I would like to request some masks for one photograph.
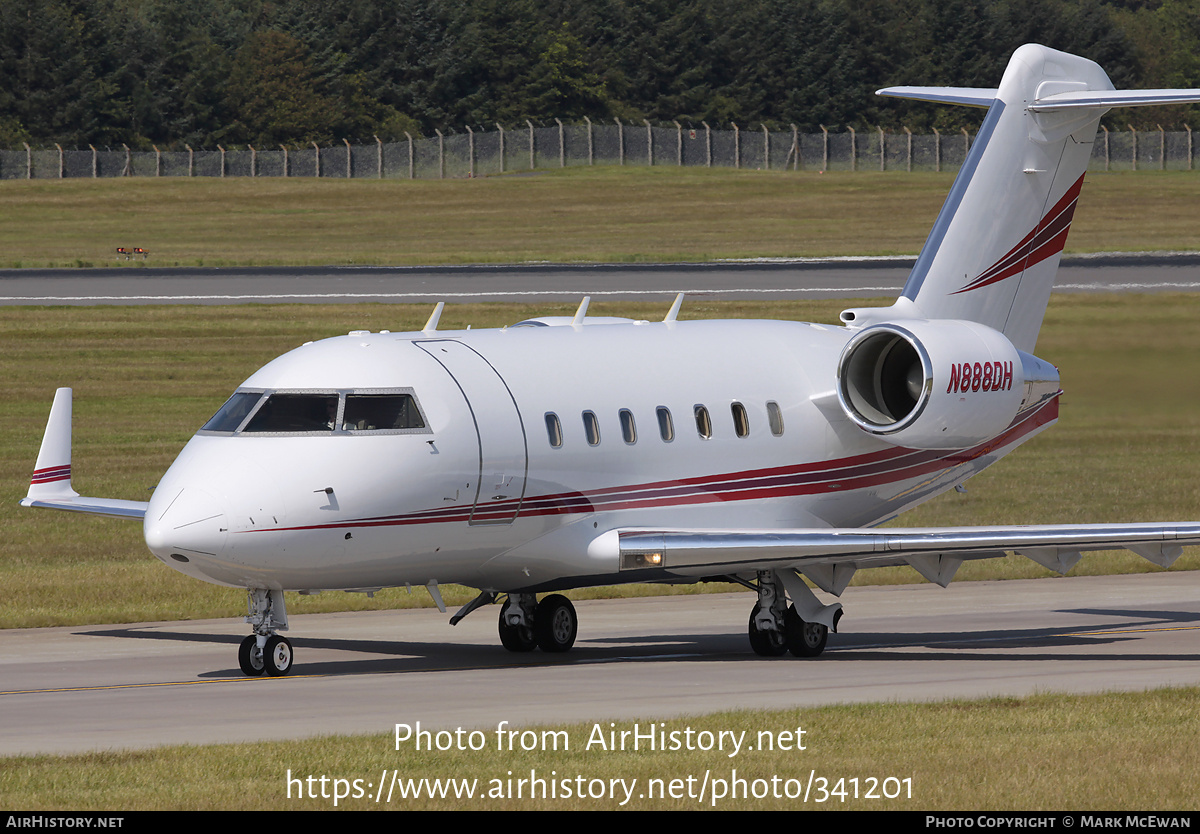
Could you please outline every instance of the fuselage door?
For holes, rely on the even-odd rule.
[[[429,340],[415,343],[439,362],[455,380],[463,394],[472,416],[479,443],[479,471],[476,479],[476,491],[470,524],[510,524],[519,512],[525,487],[527,467],[527,446],[521,417],[508,386],[488,361],[465,344],[451,340]]]

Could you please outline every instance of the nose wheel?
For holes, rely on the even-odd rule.
[[[285,676],[292,670],[294,656],[293,647],[289,640],[278,635],[277,630],[287,630],[287,618],[282,591],[269,591],[265,589],[248,589],[248,615],[244,620],[252,626],[254,633],[246,637],[240,644],[238,653],[239,665],[243,673],[253,677],[265,674],[274,677]]]

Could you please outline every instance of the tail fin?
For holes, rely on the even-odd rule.
[[[1004,333],[1018,349],[1032,353],[1093,147],[1099,120],[1111,107],[1200,101],[1200,90],[1116,91],[1104,71],[1093,61],[1037,45],[1024,45],[1013,54],[998,89],[901,87],[879,90],[884,95],[990,108],[893,312],[930,319],[960,319],[980,322]]]

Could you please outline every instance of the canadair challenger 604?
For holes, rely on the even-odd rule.
[[[1064,573],[1088,550],[1127,548],[1164,567],[1200,540],[1200,523],[878,529],[880,523],[967,480],[1056,421],[1060,394],[1058,369],[1032,354],[1102,114],[1115,107],[1200,101],[1200,90],[1118,91],[1092,61],[1028,44],[1014,54],[998,88],[893,87],[882,95],[987,108],[987,115],[901,294],[891,307],[845,310],[839,326],[777,321],[678,321],[679,297],[661,322],[586,317],[586,299],[574,316],[531,319],[500,330],[439,331],[440,303],[421,332],[357,332],[301,346],[251,375],[188,443],[146,502],[80,497],[71,487],[71,391],[57,391],[25,505],[143,520],[146,545],[167,565],[200,580],[247,589],[250,627],[238,656],[245,674],[286,675],[294,665],[284,593],[423,585],[444,612],[439,585],[453,582],[480,590],[450,621],[499,602],[499,638],[509,651],[567,652],[577,637],[576,611],[560,590],[621,583],[732,580],[755,592],[747,633],[758,655],[819,656],[843,613],[808,587],[838,598],[858,569],[907,564],[931,581],[947,585],[962,562],[1016,552]]]

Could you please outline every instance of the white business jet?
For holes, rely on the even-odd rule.
[[[533,319],[499,330],[439,331],[440,303],[421,332],[356,332],[299,347],[254,372],[189,442],[146,503],[81,497],[71,488],[71,391],[58,390],[25,505],[143,520],[149,550],[170,567],[207,582],[247,589],[251,633],[239,649],[240,666],[247,675],[287,675],[293,664],[284,593],[424,585],[443,612],[439,584],[456,583],[481,590],[450,622],[499,601],[499,637],[509,651],[565,652],[578,631],[574,607],[558,590],[622,583],[732,580],[755,592],[748,628],[751,647],[762,656],[819,656],[842,614],[841,605],[822,602],[804,580],[836,598],[860,568],[909,564],[931,581],[947,585],[962,562],[1016,552],[1064,573],[1087,551],[1125,547],[1164,567],[1200,540],[1200,523],[877,529],[876,525],[967,480],[1057,420],[1058,370],[1032,354],[1101,116],[1112,107],[1200,101],[1200,90],[1117,91],[1096,63],[1032,44],[1015,52],[998,89],[897,87],[880,94],[989,108],[978,135],[899,299],[891,307],[845,310],[839,326],[771,321],[677,321],[681,297],[661,322],[586,317],[586,299],[574,316]]]

